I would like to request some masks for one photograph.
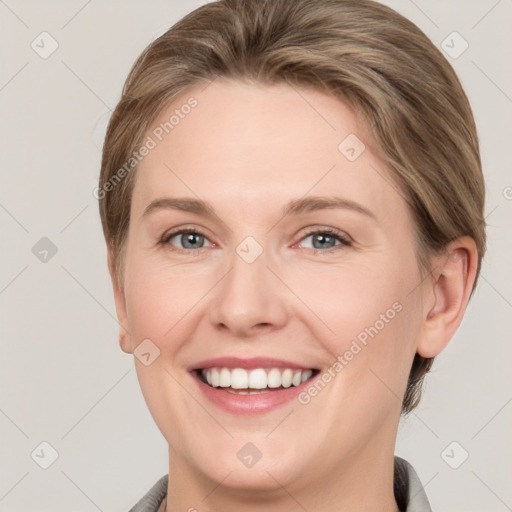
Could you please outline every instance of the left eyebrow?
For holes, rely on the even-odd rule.
[[[375,214],[368,209],[358,203],[348,199],[334,196],[327,197],[319,196],[310,196],[295,200],[288,203],[284,209],[282,215],[283,217],[298,214],[311,212],[324,209],[346,209],[355,211],[371,218],[377,221]]]

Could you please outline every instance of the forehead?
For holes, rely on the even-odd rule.
[[[283,202],[307,195],[339,194],[370,206],[377,216],[405,215],[405,202],[387,169],[371,150],[372,143],[364,127],[350,107],[337,98],[315,90],[307,90],[284,84],[270,86],[217,79],[207,86],[195,87],[184,93],[159,114],[146,134],[152,141],[152,148],[139,164],[132,203],[135,213],[141,213],[147,203],[160,196],[173,195],[199,196],[221,207],[237,204],[237,208],[247,209],[252,205],[256,210],[265,204],[268,211],[273,203],[279,209]]]

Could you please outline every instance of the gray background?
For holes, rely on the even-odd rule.
[[[127,71],[143,48],[187,12],[204,3],[198,0],[134,1],[106,0],[30,1],[0,0],[0,55],[1,185],[0,196],[1,263],[0,268],[0,511],[127,511],[167,470],[167,445],[149,414],[137,382],[133,359],[119,349],[117,324],[97,206],[92,193],[98,179],[102,139],[110,112],[118,100]],[[512,284],[510,265],[512,192],[511,162],[512,80],[512,0],[449,1],[387,0],[390,5],[419,25],[439,47],[445,39],[455,53],[462,49],[462,41],[449,35],[456,30],[470,45],[458,58],[448,57],[461,78],[473,107],[478,127],[488,191],[486,207],[489,247],[478,289],[469,306],[461,328],[434,365],[421,406],[401,424],[396,452],[414,464],[435,511],[494,512],[512,510],[512,386],[510,381]],[[30,47],[34,39],[40,52],[50,50],[51,40],[38,35],[46,30],[60,46],[45,60]],[[59,456],[47,470],[39,466],[51,463],[51,450],[40,443],[49,442]],[[45,236],[58,248],[53,256],[47,241],[38,242]]]

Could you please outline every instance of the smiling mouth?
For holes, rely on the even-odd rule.
[[[250,370],[239,368],[213,367],[209,368],[199,369],[195,371],[198,378],[205,384],[212,388],[219,388],[223,391],[239,395],[268,393],[299,386],[310,380],[318,374],[320,370],[312,369],[268,368],[257,368]]]

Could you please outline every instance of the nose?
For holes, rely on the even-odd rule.
[[[268,266],[270,262],[265,251],[253,261],[246,260],[234,251],[229,271],[215,288],[215,292],[209,305],[209,318],[216,329],[227,331],[235,337],[248,338],[282,328],[288,320],[288,309],[286,305],[286,289],[276,276],[274,269],[270,270]]]

